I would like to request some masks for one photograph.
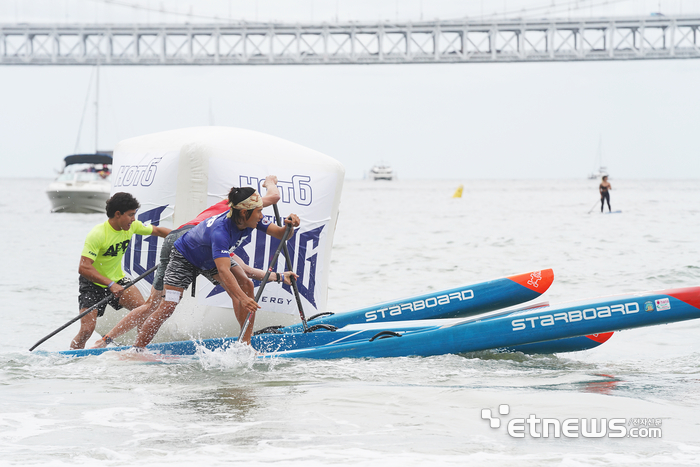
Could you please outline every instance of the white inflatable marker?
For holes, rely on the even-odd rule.
[[[326,310],[328,276],[330,257],[345,169],[334,159],[311,149],[276,137],[244,129],[208,126],[167,131],[124,140],[116,145],[114,153],[112,194],[122,191],[131,192],[141,204],[136,218],[174,229],[191,220],[208,207],[226,198],[232,186],[251,186],[264,195],[265,189],[262,185],[267,175],[276,175],[281,199],[278,204],[282,217],[295,212],[302,220],[288,244],[293,263],[291,269],[299,275],[298,285],[304,309],[310,315]],[[196,298],[185,292],[175,313],[160,330],[153,342],[187,339],[193,336],[204,338],[235,336],[239,334],[239,326],[233,314],[230,298],[220,287],[216,288],[207,280],[200,277],[197,281]],[[266,287],[260,301],[262,308],[258,313],[255,324],[257,328],[280,324],[288,325],[298,321],[298,310],[290,288],[273,282]],[[162,239],[155,237],[135,237],[124,260],[124,270],[134,277],[158,261]],[[251,266],[265,269],[276,245],[269,236],[255,230],[236,253]],[[123,317],[122,313],[110,309],[98,322],[97,332],[106,332]],[[138,286],[145,298],[150,294],[150,284],[143,280]],[[281,257],[276,271],[284,271],[287,263]],[[262,212],[272,218],[273,212],[270,206]]]

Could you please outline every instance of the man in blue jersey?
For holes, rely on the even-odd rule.
[[[242,338],[242,342],[249,343],[252,332],[255,313],[259,306],[252,297],[242,290],[231,271],[232,259],[229,252],[236,250],[255,228],[281,240],[286,229],[263,219],[262,211],[263,203],[262,198],[253,188],[247,187],[239,188],[233,187],[228,196],[230,210],[200,223],[181,237],[174,243],[169,263],[165,272],[164,285],[165,296],[158,308],[141,326],[134,347],[143,348],[150,342],[161,326],[173,313],[182,296],[183,291],[188,287],[196,274],[202,274],[214,284],[221,284],[234,303],[239,302],[240,306],[234,308],[238,322],[242,326],[248,314],[252,314],[248,332]],[[293,214],[285,222],[296,228],[300,225],[299,217]]]

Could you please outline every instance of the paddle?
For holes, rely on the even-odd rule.
[[[256,303],[258,302],[271,273],[276,263],[283,246],[286,246],[286,242],[290,234],[293,230],[292,224],[287,224],[287,226],[280,243],[277,248],[266,272],[262,280],[254,299]],[[249,326],[252,314],[252,312],[249,312],[239,334],[238,340],[241,341]],[[291,220],[291,216],[287,219]]]
[[[597,206],[599,202],[600,201],[596,201],[596,202],[593,206],[588,212],[589,215]]]
[[[113,297],[109,295],[98,302],[98,303],[87,309],[71,320],[40,340],[29,349],[29,351],[33,351],[37,347],[50,338],[91,312],[96,308],[108,302]],[[126,289],[130,287],[157,269],[158,265],[156,265],[146,271],[123,288]]]
[[[291,283],[296,300],[300,317],[303,325],[304,332],[308,332],[307,320],[306,320],[297,284],[296,279],[292,274],[290,278]],[[286,267],[290,272],[292,269],[292,263],[291,259],[286,243],[283,243],[283,250],[286,262]],[[276,203],[273,205],[276,221],[279,226],[282,226],[281,218]]]

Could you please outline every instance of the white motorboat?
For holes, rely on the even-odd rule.
[[[386,180],[390,181],[394,179],[394,173],[392,168],[388,165],[381,163],[380,164],[374,165],[369,172],[369,179],[374,180]]]
[[[49,185],[46,192],[52,204],[52,212],[61,212],[84,213],[105,212],[105,202],[109,199],[111,188],[111,177],[112,155],[108,152],[91,154],[78,154],[65,157],[64,166],[57,179]]]

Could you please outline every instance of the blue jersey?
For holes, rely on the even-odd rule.
[[[234,250],[249,236],[253,229],[249,228],[239,230],[230,218],[226,218],[226,212],[216,216],[212,217],[200,223],[177,240],[173,245],[191,264],[200,269],[207,270],[216,268],[215,259],[230,256],[229,252]],[[266,232],[271,222],[270,217],[264,217],[255,228]]]

